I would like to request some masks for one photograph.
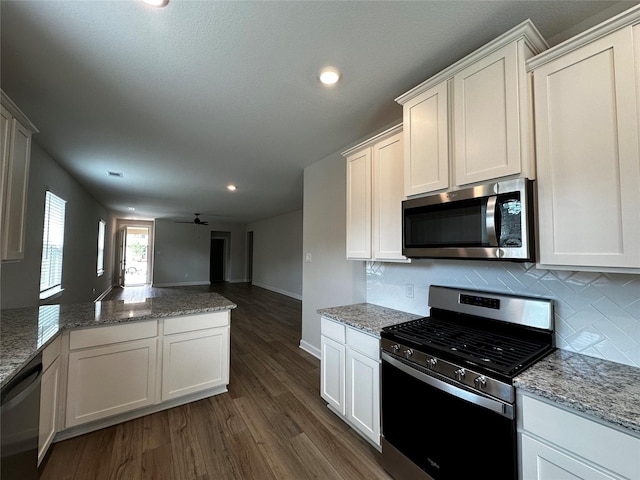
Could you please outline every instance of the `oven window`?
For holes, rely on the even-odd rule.
[[[382,432],[386,440],[436,480],[452,480],[480,478],[490,478],[494,480],[512,480],[517,478],[516,422],[493,412],[439,390],[418,380],[383,361],[382,366]]]
[[[477,198],[446,204],[430,205],[404,209],[405,247],[410,248],[472,247],[482,247],[489,246],[486,224],[486,198]]]

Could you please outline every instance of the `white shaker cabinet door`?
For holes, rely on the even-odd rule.
[[[537,156],[540,251],[539,259],[541,266],[560,266],[600,268],[640,268],[640,146],[638,116],[638,90],[640,81],[634,71],[633,27],[629,26],[585,45],[533,70]]]
[[[449,140],[448,109],[448,81],[444,81],[417,96],[403,105],[404,153],[404,192],[405,196],[417,195],[449,188]]]
[[[347,226],[346,239],[347,259],[371,259],[372,254],[371,243],[371,150],[368,148],[347,157]]]
[[[69,353],[69,366],[66,417],[66,428],[76,425],[122,413],[153,404],[155,400],[156,368],[157,338],[145,339],[74,351]]]
[[[229,327],[216,328],[163,336],[162,401],[186,395],[229,383]]]
[[[346,414],[345,378],[346,346],[331,339],[321,335],[321,397],[342,416]]]
[[[53,440],[56,433],[56,414],[58,407],[60,368],[60,358],[56,358],[48,367],[42,375],[39,426],[38,457],[38,464],[40,464]]]
[[[400,132],[375,144],[373,148],[373,220],[372,230],[374,258],[380,261],[408,261],[402,254],[402,222],[403,178],[403,133]]]
[[[582,460],[567,454],[562,451],[539,441],[523,433],[520,437],[522,456],[522,478],[529,480],[612,480],[620,478],[608,475],[593,466],[589,465]]]
[[[520,96],[519,75],[524,75],[524,65],[518,64],[518,43],[512,42],[462,70],[454,76],[454,138],[455,150],[454,163],[455,185],[463,185],[521,173],[520,112],[522,108]]]
[[[348,401],[347,416],[348,420],[376,445],[380,445],[380,362],[349,348],[347,352],[347,383],[349,391],[347,397]]]
[[[8,141],[8,146],[7,154],[3,159],[2,226],[2,247],[1,252],[2,260],[18,260],[24,257],[26,209],[32,132],[25,127],[14,118],[9,124]],[[2,128],[5,129],[5,113],[3,111]]]

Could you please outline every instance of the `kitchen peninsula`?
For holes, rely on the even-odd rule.
[[[229,345],[230,313],[237,305],[217,293],[209,292],[150,298],[138,302],[112,301],[1,310],[2,326],[0,344],[0,382],[3,387],[34,357],[42,352],[43,366],[40,418],[40,461],[54,437],[58,440],[78,435],[150,413],[227,391],[229,376]]]

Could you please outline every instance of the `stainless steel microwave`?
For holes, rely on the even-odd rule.
[[[534,181],[523,178],[492,183],[444,193],[409,199],[402,202],[403,222],[403,255],[412,258],[466,258],[523,261],[535,261],[534,228]]]

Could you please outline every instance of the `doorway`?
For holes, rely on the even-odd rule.
[[[229,279],[229,247],[231,232],[215,231],[211,231],[210,248],[210,283],[218,283],[230,280]]]
[[[252,281],[253,261],[253,238],[254,232],[252,231],[247,232],[246,247],[247,248],[246,255],[246,272],[245,281],[249,283],[253,282]]]
[[[145,285],[151,283],[151,267],[152,261],[151,254],[153,247],[152,222],[128,223],[124,221],[118,221],[118,257],[119,267],[118,284],[123,287]]]

